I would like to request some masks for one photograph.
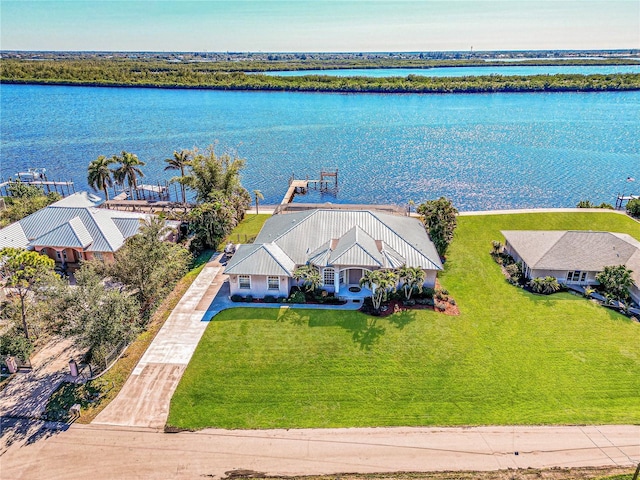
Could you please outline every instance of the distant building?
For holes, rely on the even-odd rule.
[[[109,262],[114,260],[114,254],[124,243],[127,238],[136,234],[141,226],[141,221],[151,216],[146,214],[97,208],[102,201],[97,197],[83,191],[69,196],[42,209],[0,230],[0,249],[7,247],[23,248],[37,251],[49,256],[60,264],[74,265],[83,260],[101,259]],[[180,222],[166,222],[173,227],[177,227]]]
[[[550,276],[555,277],[559,283],[584,286],[597,285],[596,275],[607,266],[624,265],[631,270],[634,283],[629,293],[636,303],[640,303],[640,243],[628,234],[608,232],[580,231],[501,231],[505,238],[505,251],[517,261],[522,262],[524,275],[529,279]]]
[[[306,264],[314,265],[319,269],[322,280],[322,288],[342,298],[360,298],[371,294],[364,289],[360,290],[359,283],[365,272],[380,269],[394,269],[404,265],[422,268],[425,272],[425,286],[434,286],[437,272],[442,269],[440,258],[423,225],[418,219],[370,210],[347,210],[313,209],[294,213],[275,215],[267,220],[253,244],[240,245],[224,271],[230,276],[230,294],[251,295],[255,297],[274,296],[287,296],[296,282],[292,277],[296,268]]]

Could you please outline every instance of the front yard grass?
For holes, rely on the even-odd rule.
[[[492,240],[502,240],[500,229],[585,229],[627,232],[640,240],[640,224],[617,213],[547,213],[462,217],[440,280],[459,304],[460,316],[448,316],[430,311],[409,311],[378,319],[355,312],[279,309],[234,309],[221,312],[211,322],[171,402],[168,425],[183,428],[280,428],[418,425],[553,424],[640,423],[640,324],[568,292],[547,297],[533,295],[508,284],[489,254]]]

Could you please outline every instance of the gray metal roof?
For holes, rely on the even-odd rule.
[[[384,266],[384,258],[378,249],[376,241],[359,227],[356,225],[339,238],[336,246],[329,258],[329,263],[333,265],[350,266],[359,266],[375,268],[380,268]]]
[[[30,246],[69,247],[75,247],[85,249],[93,242],[93,239],[79,217],[75,217],[68,222],[61,225],[47,233],[29,242]]]
[[[277,275],[292,276],[296,264],[275,244],[254,244],[239,245],[234,255],[225,268],[225,274],[270,275]]]
[[[140,226],[140,220],[150,218],[149,214],[111,210],[86,206],[69,206],[74,205],[96,204],[91,202],[90,196],[77,195],[66,198],[34,213],[15,223],[0,230],[0,248],[8,247],[25,248],[32,246],[86,246],[85,251],[98,252],[115,252],[121,247],[126,239],[136,233]],[[48,245],[45,240],[54,242]],[[91,241],[86,243],[90,237]]]
[[[502,233],[507,241],[528,266],[533,269],[562,270],[600,271],[606,266],[614,266],[628,263],[640,248],[640,243],[629,235],[620,233],[585,231],[503,231]]]
[[[334,260],[341,265],[381,266],[385,267],[396,265],[401,260],[408,266],[442,270],[442,265],[434,245],[429,238],[422,224],[418,219],[365,210],[342,210],[319,209],[303,211],[284,215],[275,215],[266,221],[254,244],[276,244],[297,266],[311,262],[320,266],[328,265]]]

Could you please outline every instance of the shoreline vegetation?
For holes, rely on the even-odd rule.
[[[100,87],[120,87],[237,90],[362,93],[484,93],[507,92],[583,92],[640,90],[640,74],[630,73],[582,75],[570,74],[519,76],[492,75],[459,77],[428,77],[414,74],[404,77],[340,77],[320,75],[278,76],[249,72],[287,70],[354,68],[425,68],[425,74],[431,67],[492,66],[512,66],[514,62],[466,60],[399,60],[393,61],[373,60],[288,61],[268,62],[262,61],[178,62],[119,58],[107,59],[84,58],[27,60],[3,57],[0,61],[0,83]],[[577,60],[526,60],[517,62],[518,65],[583,65],[638,64],[637,60],[619,59],[581,59]]]

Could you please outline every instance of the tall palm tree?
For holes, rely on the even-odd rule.
[[[124,185],[125,180],[127,181],[132,199],[135,197],[133,192],[137,192],[137,177],[144,177],[143,172],[138,168],[147,164],[139,159],[135,154],[124,151],[122,151],[120,156],[114,156],[113,160],[121,165],[113,171],[114,177],[117,183]]]
[[[88,167],[88,176],[87,180],[90,187],[97,191],[101,189],[104,193],[107,201],[109,201],[108,187],[113,187],[112,172],[108,166],[116,161],[112,158],[107,158],[101,154],[97,159],[91,161]]]
[[[188,150],[183,150],[179,152],[174,151],[173,158],[164,159],[167,164],[164,169],[165,171],[170,170],[180,170],[180,177],[175,177],[170,180],[179,182],[181,186],[182,202],[186,204],[185,172],[185,167],[191,165],[191,152]]]
[[[256,210],[256,214],[259,214],[259,200],[263,200],[265,198],[260,190],[253,190],[253,192],[255,199]]]

